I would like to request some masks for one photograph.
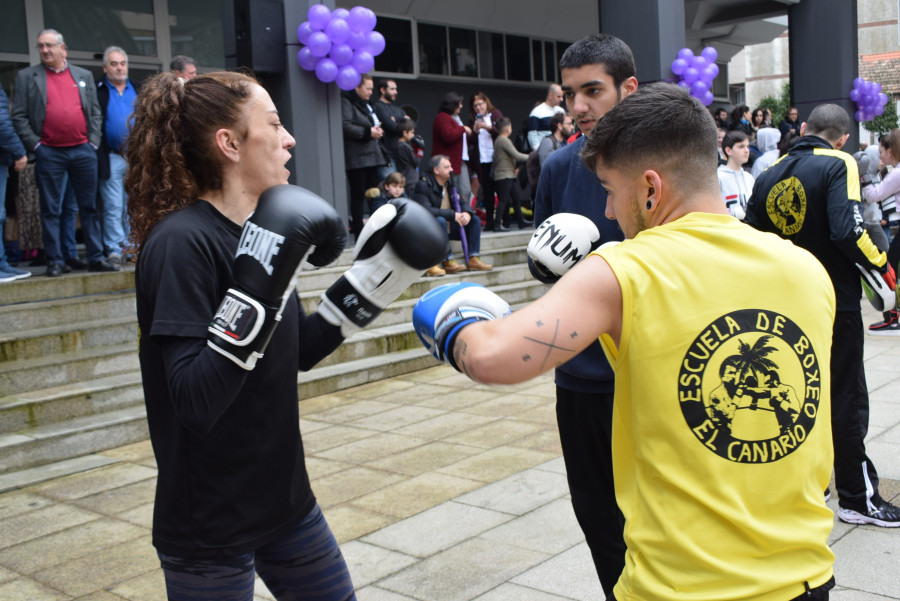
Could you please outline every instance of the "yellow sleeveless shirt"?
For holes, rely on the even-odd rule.
[[[596,251],[614,270],[623,294],[623,322],[619,348],[605,335],[600,341],[616,374],[613,443],[616,496],[625,517],[626,566],[614,592],[618,601],[732,600],[786,601],[804,592],[803,581],[815,588],[831,578],[834,556],[826,544],[834,519],[823,498],[833,465],[830,419],[829,361],[835,301],[831,280],[814,256],[775,235],[760,233],[729,216],[694,213],[667,224],[649,229],[616,246]]]

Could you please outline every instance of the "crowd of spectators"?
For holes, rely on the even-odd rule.
[[[103,78],[95,83],[91,73],[67,62],[67,49],[61,33],[51,29],[40,32],[38,39],[41,63],[18,72],[13,99],[0,98],[0,192],[9,192],[10,224],[5,229],[6,244],[0,250],[0,283],[27,277],[33,273],[16,265],[46,265],[50,277],[74,270],[115,271],[134,259],[129,250],[124,179],[126,164],[121,153],[128,134],[128,119],[139,88],[128,77],[128,53],[114,45],[103,52]],[[341,93],[343,140],[350,209],[349,232],[355,237],[379,204],[397,196],[424,201],[423,190],[445,188],[444,205],[436,207],[451,235],[462,228],[470,257],[475,257],[478,268],[491,268],[477,257],[480,232],[507,232],[513,219],[520,229],[533,226],[531,215],[539,173],[550,154],[577,138],[572,116],[566,110],[562,87],[551,83],[543,100],[536,102],[516,133],[511,120],[480,89],[466,98],[453,90],[443,95],[431,127],[430,156],[424,156],[425,142],[414,109],[398,104],[398,81],[363,76],[358,88]],[[724,201],[734,216],[742,217],[755,179],[794,145],[801,135],[798,109],[792,106],[774,122],[770,110],[740,104],[729,110],[721,106],[711,109],[719,134],[719,179]],[[169,69],[185,82],[198,75],[195,60],[182,55],[172,58]],[[449,257],[445,263],[433,267],[427,274],[433,276],[468,268]],[[435,177],[442,164],[439,157],[447,157],[450,172],[446,183]],[[477,233],[455,216],[470,215],[481,226]],[[80,224],[85,256],[78,255],[75,224]],[[82,110],[60,110],[63,99]],[[7,203],[0,203],[0,223],[6,218]],[[890,219],[880,219],[889,235]],[[60,86],[60,82],[73,81],[75,86]],[[899,215],[891,209],[884,215]]]
[[[102,56],[103,78],[96,82],[90,71],[70,64],[64,36],[54,28],[40,31],[36,43],[41,63],[17,72],[12,101],[3,92],[0,98],[0,222],[5,241],[0,247],[0,283],[29,277],[33,272],[20,267],[46,265],[46,275],[53,278],[75,270],[114,272],[135,259],[129,251],[129,225],[126,217],[127,199],[124,183],[126,164],[123,154],[138,89],[128,76],[128,55],[118,45],[106,48]],[[197,76],[195,60],[186,56],[175,56],[169,68],[185,81]],[[79,252],[77,242],[78,223],[85,251],[83,257]],[[7,198],[11,209],[7,220]]]

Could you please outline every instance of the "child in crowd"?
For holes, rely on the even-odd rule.
[[[753,189],[754,179],[751,174],[744,170],[743,166],[749,159],[750,150],[749,145],[749,137],[742,130],[736,129],[727,133],[723,139],[721,145],[722,150],[727,158],[726,164],[719,166],[717,172],[720,189],[726,206],[729,210],[731,215],[741,220],[745,217],[747,202]]]
[[[379,208],[391,200],[398,198],[408,198],[405,192],[405,188],[407,181],[403,174],[399,172],[391,172],[377,188],[380,194],[372,198],[370,203],[371,207],[371,213],[374,213]]]
[[[404,177],[406,182],[405,189],[405,196],[411,198],[416,184],[419,178],[418,173],[418,165],[419,159],[411,146],[411,142],[415,136],[415,124],[410,118],[404,118],[398,124],[399,137],[394,150],[397,171]]]

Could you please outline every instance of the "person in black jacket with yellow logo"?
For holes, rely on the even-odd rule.
[[[816,107],[801,128],[802,137],[787,155],[761,174],[755,185],[747,209],[745,223],[788,239],[816,256],[830,275],[836,293],[837,309],[833,332],[831,367],[832,425],[835,456],[835,477],[840,507],[838,516],[843,522],[891,527],[900,526],[900,510],[878,494],[878,476],[872,461],[867,457],[864,442],[868,427],[869,401],[863,365],[863,327],[860,305],[862,293],[859,268],[877,270],[889,280],[895,276],[885,254],[876,247],[865,230],[860,208],[859,175],[856,160],[840,150],[849,138],[851,120],[845,109],[835,104],[824,104]]]

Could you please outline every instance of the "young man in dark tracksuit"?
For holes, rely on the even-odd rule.
[[[614,381],[613,372],[598,342],[594,343],[576,357],[556,369],[557,417],[573,508],[591,551],[603,591],[609,595],[620,575],[625,563],[624,519],[616,503],[612,473],[611,440]],[[618,38],[605,34],[595,34],[578,41],[567,49],[560,61],[563,92],[568,112],[584,135],[589,136],[595,124],[620,100],[637,89],[633,56],[628,46]],[[550,155],[542,167],[535,198],[534,220],[537,225],[552,215],[563,212],[580,214],[592,220],[600,231],[600,243],[623,240],[623,234],[615,222],[604,217],[607,194],[595,175],[584,166],[579,155],[586,139],[582,137]],[[539,280],[550,283],[534,266],[529,259],[530,272]]]

